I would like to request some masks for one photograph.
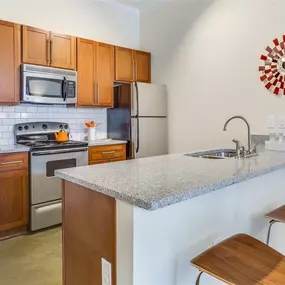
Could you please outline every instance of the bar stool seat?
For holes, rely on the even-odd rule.
[[[272,211],[265,215],[266,217],[270,219],[278,222],[285,223],[285,205],[283,206],[282,206]]]
[[[245,234],[239,234],[225,240],[202,253],[191,261],[192,264],[201,271],[196,283],[196,284],[200,284],[200,278],[202,273],[206,273],[228,284],[235,285],[285,285],[285,257],[281,254],[258,240]]]
[[[268,217],[266,218],[270,219],[268,231],[267,235],[267,239],[266,242],[268,246],[270,242],[271,233],[271,230],[272,226],[276,223],[285,223],[285,205],[284,205],[266,214],[265,217]]]

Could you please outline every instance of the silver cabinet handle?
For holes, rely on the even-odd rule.
[[[116,152],[117,151],[105,151],[107,152],[102,152],[103,156],[105,154],[112,154]]]
[[[21,160],[17,161],[6,162],[0,163],[1,166],[10,165],[22,163],[24,162]]]

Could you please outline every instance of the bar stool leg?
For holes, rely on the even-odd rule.
[[[203,271],[200,271],[200,272],[196,280],[196,281],[195,285],[199,285],[200,284],[200,280],[201,276],[203,273]]]
[[[268,231],[266,244],[269,245],[271,234],[271,229],[274,223],[275,225],[276,221],[275,220],[271,220],[269,224],[269,226]]]

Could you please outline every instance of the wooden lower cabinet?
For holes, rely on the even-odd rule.
[[[18,228],[22,231],[27,230],[28,220],[28,156],[27,152],[22,154],[10,154],[0,155],[0,238],[13,232],[16,233]]]
[[[117,145],[97,146],[89,147],[89,165],[106,163],[126,160],[126,145],[124,144],[119,144],[121,145]]]

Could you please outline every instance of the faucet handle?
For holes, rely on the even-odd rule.
[[[258,150],[256,145],[254,145],[252,151],[254,153],[258,153]]]
[[[238,146],[236,147],[240,147],[241,143],[240,141],[234,138],[232,141]]]

